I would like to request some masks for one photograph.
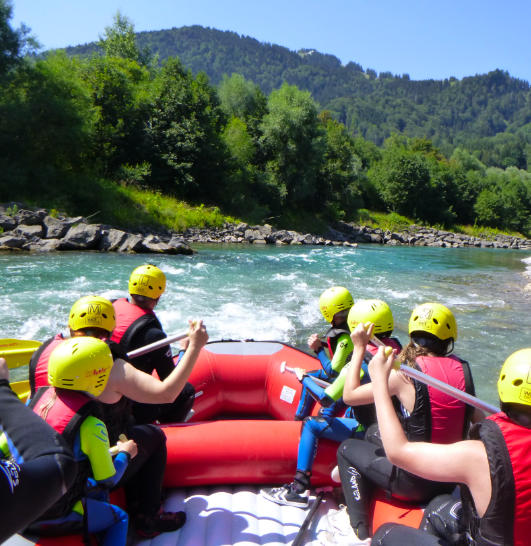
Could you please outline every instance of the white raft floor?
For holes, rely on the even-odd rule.
[[[243,485],[207,488],[181,489],[171,489],[164,503],[165,510],[172,511],[184,510],[188,518],[183,528],[173,533],[165,533],[149,540],[134,540],[130,543],[139,546],[205,546],[290,545],[295,538],[310,508],[302,509],[295,507],[281,506],[267,500],[260,495],[260,488],[268,486]],[[313,546],[329,544],[330,531],[326,515],[330,509],[337,509],[338,505],[333,495],[327,491],[305,535],[304,544]],[[313,495],[310,499],[309,508],[316,497]]]
[[[175,532],[162,534],[152,539],[138,539],[137,534],[131,531],[127,546],[214,546],[289,545],[293,542],[315,499],[315,495],[310,496],[310,503],[307,509],[278,505],[263,498],[259,492],[264,485],[242,485],[240,486],[223,486],[169,490],[163,506],[166,511],[175,511],[184,510],[187,515],[187,521],[183,528]],[[333,492],[326,492],[320,505],[304,535],[303,545],[310,546],[348,545],[367,544],[355,539],[337,536],[329,525],[326,514],[339,508]],[[2,544],[9,546],[30,546],[35,543],[30,539],[15,535]]]

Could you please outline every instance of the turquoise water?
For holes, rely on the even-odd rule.
[[[524,291],[531,265],[531,255],[520,251],[486,249],[362,246],[357,248],[325,247],[223,246],[197,246],[198,253],[193,256],[122,255],[93,253],[19,254],[0,254],[0,301],[3,314],[1,337],[44,340],[66,326],[68,311],[78,297],[92,293],[114,298],[126,295],[128,276],[133,268],[147,261],[157,264],[168,276],[167,290],[157,308],[158,315],[168,334],[178,333],[186,329],[188,318],[204,318],[211,339],[236,339],[281,340],[305,349],[307,337],[314,332],[325,334],[326,325],[318,309],[318,297],[325,288],[335,285],[345,285],[356,299],[377,297],[386,300],[392,308],[395,319],[395,333],[405,344],[409,316],[414,305],[427,301],[439,301],[452,309],[457,318],[459,333],[455,353],[471,362],[478,396],[492,403],[497,403],[495,383],[500,365],[509,354],[519,348],[531,346],[531,293]]]

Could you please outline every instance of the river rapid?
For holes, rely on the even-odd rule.
[[[459,333],[454,353],[470,362],[478,396],[493,404],[497,403],[496,382],[499,369],[506,357],[516,349],[531,346],[531,292],[524,289],[531,280],[531,255],[522,251],[470,248],[401,247],[362,245],[356,248],[295,246],[285,247],[249,245],[200,245],[193,256],[127,255],[95,252],[35,254],[0,253],[0,301],[3,312],[1,338],[9,338],[45,340],[59,331],[65,331],[70,307],[77,298],[93,293],[112,299],[127,295],[127,281],[132,268],[147,262],[154,263],[167,274],[167,289],[157,308],[157,313],[168,335],[185,331],[189,318],[203,318],[211,339],[282,340],[305,350],[307,337],[313,332],[325,334],[327,326],[318,309],[318,297],[324,289],[336,285],[347,286],[355,299],[382,298],[391,306],[395,321],[395,334],[405,345],[409,317],[414,306],[422,302],[437,301],[449,307],[456,315]],[[15,370],[12,378],[22,378],[25,370]]]

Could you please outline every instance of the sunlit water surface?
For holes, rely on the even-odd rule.
[[[186,330],[187,318],[204,318],[211,339],[230,339],[281,340],[306,349],[306,338],[313,332],[324,334],[326,325],[318,309],[318,297],[323,290],[334,285],[345,285],[356,298],[382,298],[391,306],[395,320],[395,333],[405,344],[409,316],[415,304],[437,300],[452,309],[458,322],[459,336],[455,349],[457,354],[471,363],[478,396],[492,403],[497,403],[495,383],[500,365],[509,354],[518,348],[531,347],[531,293],[523,288],[531,281],[531,255],[521,251],[486,249],[448,249],[421,247],[395,247],[362,245],[357,248],[326,247],[222,246],[196,246],[197,253],[192,256],[125,255],[109,253],[0,254],[0,301],[3,314],[1,337],[44,340],[66,327],[68,310],[77,298],[93,293],[112,299],[126,295],[128,277],[133,268],[148,261],[160,267],[167,276],[167,290],[159,302],[157,313],[168,335]],[[15,379],[24,372],[16,370]]]

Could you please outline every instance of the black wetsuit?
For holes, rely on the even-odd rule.
[[[62,497],[73,482],[77,473],[77,467],[70,449],[60,435],[29,408],[22,403],[11,389],[7,380],[0,381],[0,424],[9,442],[12,459],[0,459],[0,543],[15,533],[22,530]]]

